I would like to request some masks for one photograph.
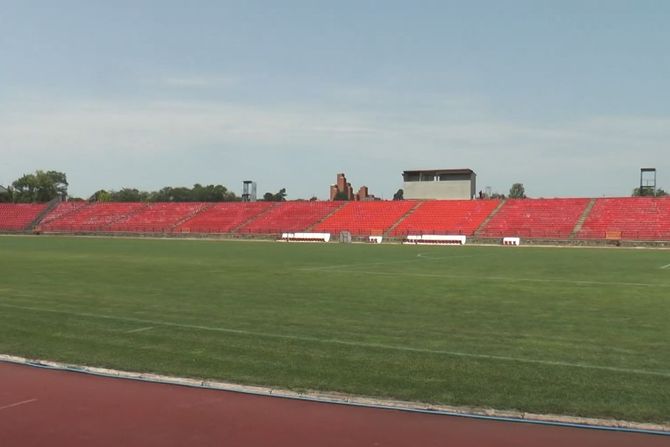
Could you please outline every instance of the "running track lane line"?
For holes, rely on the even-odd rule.
[[[27,400],[19,402],[18,402],[0,407],[0,411],[12,408],[31,403],[35,402],[39,399],[34,398],[32,399]]]
[[[81,317],[147,324],[158,326],[174,327],[227,333],[250,336],[340,345],[367,348],[450,356],[454,357],[484,359],[551,366],[567,367],[608,371],[622,373],[666,377],[670,378],[670,371],[634,369],[579,363],[538,359],[532,359],[497,355],[479,354],[455,351],[438,350],[372,343],[358,342],[335,339],[325,339],[321,338],[259,332],[228,328],[177,323],[127,317],[123,317],[99,314],[74,312],[54,309],[48,309],[14,305],[0,302],[0,307],[12,308],[37,312],[52,313]]]

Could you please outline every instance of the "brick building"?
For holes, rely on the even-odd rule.
[[[376,200],[375,196],[369,195],[368,186],[361,186],[356,194],[355,192],[354,194],[352,185],[348,182],[344,173],[339,173],[337,176],[337,180],[336,184],[330,186],[330,192],[329,196],[331,201],[336,200],[347,200],[351,201],[370,200]]]

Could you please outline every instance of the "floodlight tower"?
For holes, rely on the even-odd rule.
[[[656,168],[641,168],[640,173],[640,196],[648,196],[646,195],[655,196],[656,194]]]
[[[243,181],[243,186],[242,201],[247,202],[255,202],[257,199],[257,185],[255,181],[248,180]]]

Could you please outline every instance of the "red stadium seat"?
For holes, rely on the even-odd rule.
[[[178,232],[205,233],[229,233],[260,214],[270,209],[276,203],[268,202],[224,202],[217,203],[178,225],[174,230]]]
[[[432,200],[421,203],[418,208],[399,224],[392,232],[392,236],[399,236],[429,234],[443,235],[448,234],[471,236],[486,218],[499,204],[499,200]]]
[[[566,239],[570,236],[577,222],[591,199],[576,198],[564,199],[509,199],[477,235],[485,237],[502,237],[506,236],[530,238]]]
[[[152,203],[137,212],[132,213],[110,225],[110,230],[117,232],[170,232],[176,225],[201,211],[205,208],[211,205],[205,203],[193,202],[179,202],[175,203]]]
[[[315,226],[314,231],[319,232],[338,233],[342,231],[349,231],[353,235],[362,236],[377,235],[381,235],[414,207],[418,202],[406,200],[408,201],[382,201],[360,202],[349,202],[324,221]]]
[[[110,227],[115,223],[148,206],[146,203],[119,203],[100,202],[77,208],[70,212],[64,214],[40,226],[43,231],[52,232],[87,232],[110,231]]]
[[[280,202],[269,211],[258,218],[242,226],[238,231],[241,233],[260,233],[269,234],[289,232],[298,232],[303,231],[317,223],[341,206],[343,202],[305,201]]]
[[[577,237],[581,239],[607,239],[607,233],[620,233],[620,238],[627,240],[670,240],[670,197],[630,197],[628,198],[607,198],[597,199],[590,213]]]
[[[40,213],[46,209],[47,204],[0,204],[0,231],[17,231],[28,230],[31,223],[37,218]]]

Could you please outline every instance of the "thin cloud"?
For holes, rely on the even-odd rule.
[[[337,163],[333,170],[369,171],[373,181],[364,181],[388,197],[398,186],[397,174],[402,169],[457,166],[471,167],[477,171],[483,184],[499,185],[502,192],[513,181],[522,181],[533,186],[533,193],[545,195],[598,195],[602,192],[629,191],[630,183],[619,176],[630,171],[632,179],[640,166],[648,164],[670,173],[666,145],[670,138],[670,117],[615,117],[601,116],[554,126],[536,126],[484,117],[453,119],[454,109],[418,120],[411,114],[387,116],[375,109],[333,110],[326,106],[250,106],[245,104],[190,101],[127,102],[121,101],[59,102],[54,99],[46,111],[36,103],[16,103],[0,107],[0,152],[7,163],[3,169],[30,169],[28,161],[51,160],[67,166],[76,166],[83,162],[113,164],[112,160],[130,159],[139,164],[183,154],[192,158],[192,179],[198,180],[198,160],[205,164],[224,163],[233,171],[244,162],[237,158],[241,148],[253,149],[256,164],[270,163],[285,175],[306,168],[300,163],[318,163],[318,159]],[[171,175],[166,170],[164,179],[154,179],[157,184],[169,184]],[[310,194],[320,186],[296,184]],[[0,172],[3,176],[16,177],[17,172]],[[182,166],[165,166],[175,172]],[[330,171],[321,175],[330,181]],[[92,192],[98,185],[87,185]]]
[[[226,88],[236,86],[239,82],[239,78],[228,76],[185,75],[187,76],[171,76],[165,77],[160,80],[159,84],[167,87],[188,88],[208,89],[209,88]]]

